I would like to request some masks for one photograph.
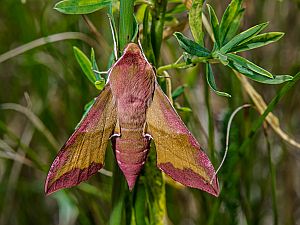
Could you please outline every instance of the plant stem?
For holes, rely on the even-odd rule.
[[[214,125],[213,114],[211,105],[210,100],[210,91],[207,81],[206,83],[206,79],[204,76],[204,84],[205,90],[204,88],[205,96],[205,102],[207,111],[208,119],[208,137],[209,137],[208,141],[209,155],[211,159],[212,163],[216,162],[215,161],[214,152],[215,147],[214,140],[215,140],[214,135]]]
[[[127,43],[129,43],[131,39],[133,32],[133,25],[134,19],[133,15],[134,11],[134,0],[120,0],[120,14],[119,33],[119,37],[120,49],[123,49]]]
[[[268,160],[269,168],[271,179],[272,199],[272,204],[273,216],[274,220],[273,223],[274,225],[278,225],[278,211],[277,206],[276,189],[276,180],[275,167],[272,161],[271,146],[268,136],[267,130],[265,129],[264,128],[264,133],[266,138],[267,144],[268,156]]]
[[[124,186],[126,185],[124,177],[117,164],[116,162],[114,166],[113,177],[113,182],[112,201],[112,211],[110,215],[109,225],[122,224],[123,218],[124,207],[126,187]]]
[[[193,58],[191,61],[191,63],[181,62],[183,63],[175,63],[162,66],[157,69],[157,73],[160,74],[164,71],[167,70],[180,68],[181,69],[187,68],[195,64],[200,63],[204,63],[209,62],[211,64],[219,63],[219,61],[210,57],[196,57],[198,58]]]
[[[160,56],[160,50],[163,36],[163,32],[165,17],[166,8],[167,4],[167,0],[156,0],[155,3],[153,10],[152,17],[151,36],[151,40],[155,58],[156,60],[156,64],[158,63]]]

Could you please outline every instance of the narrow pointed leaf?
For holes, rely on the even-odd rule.
[[[193,3],[191,8],[189,12],[189,25],[193,36],[196,43],[201,44],[203,45],[204,31],[203,33],[202,24],[202,16],[203,4],[204,0],[193,0]]]
[[[137,38],[139,29],[139,25],[137,19],[135,15],[133,15],[134,21],[133,22],[133,26],[134,30],[131,40],[131,42],[135,42],[133,41]]]
[[[58,2],[53,8],[60,12],[66,14],[86,14],[94,12],[110,5],[112,1],[110,0],[65,0]]]
[[[266,77],[273,79],[273,75],[271,73],[264,69],[260,67],[248,60],[240,56],[232,54],[226,54],[228,58],[229,62],[232,62],[231,65],[235,65],[237,67],[242,69],[240,70],[245,70],[245,73],[241,72],[241,73],[246,75],[246,74],[250,73],[249,74],[255,73],[260,75]],[[229,63],[229,65],[231,64]]]
[[[274,79],[268,79],[268,78],[264,80],[263,78],[260,82],[262,83],[269,84],[281,84],[285,82],[290,81],[293,79],[293,76],[287,75],[274,75]]]
[[[186,85],[184,85],[177,87],[172,93],[172,99],[175,100],[181,95],[184,93],[184,88],[185,90]]]
[[[270,33],[266,33],[254,36],[254,37],[247,41],[243,43],[242,43],[235,47],[231,49],[231,52],[240,52],[257,48],[264,46],[277,41],[283,37],[284,33],[280,32],[268,32]]]
[[[183,4],[179,4],[177,5],[171,9],[172,10],[167,11],[165,15],[168,17],[171,16],[175,16],[173,15],[182,13],[187,10],[186,6]]]
[[[149,25],[150,17],[150,8],[151,7],[147,6],[144,13],[143,24],[143,36],[142,43],[144,54],[145,54],[147,59],[153,64],[154,64],[156,60],[154,54],[151,41],[151,34]]]
[[[273,78],[263,75],[257,72],[261,70],[265,71],[265,70],[261,68],[247,60],[239,56],[231,54],[227,54],[229,62],[228,66],[233,69],[255,81],[262,83],[269,84],[280,84],[291,80],[294,77],[287,75],[281,75],[273,76]],[[257,68],[254,71],[253,68]]]
[[[91,59],[92,69],[96,78],[96,82],[95,80],[94,85],[98,90],[102,90],[104,87],[106,82],[104,78],[99,75],[101,74],[99,74],[93,71],[96,71],[94,70],[98,71],[98,67],[96,62],[95,57],[94,49],[92,47],[91,52]]]
[[[231,97],[231,95],[225,92],[218,91],[216,85],[212,69],[210,64],[208,63],[206,63],[206,78],[208,83],[211,88],[217,95],[227,97]]]
[[[192,109],[188,107],[182,107],[177,105],[176,107],[175,107],[177,111],[186,112],[192,112]]]
[[[223,45],[229,40],[233,37],[231,32],[229,31],[236,30],[237,30],[239,25],[239,20],[237,24],[236,22],[238,21],[236,19],[242,16],[241,15],[240,13],[242,9],[241,5],[242,5],[243,0],[232,0],[231,2],[224,13],[220,24],[220,41],[222,44]],[[234,22],[235,20],[235,24]]]
[[[217,48],[219,49],[221,47],[219,35],[219,22],[215,12],[213,8],[208,4],[207,5],[208,9],[210,18],[210,20],[212,27],[213,32],[216,44],[217,44]]]
[[[80,66],[82,70],[88,79],[94,84],[96,80],[96,78],[93,71],[92,70],[92,64],[88,58],[81,50],[76,47],[73,47],[74,52],[76,59]]]
[[[95,49],[91,48],[91,58],[92,70],[97,70],[97,71],[99,70],[96,62],[94,50]],[[98,73],[94,72],[94,74],[96,78],[96,80],[99,80],[101,77]]]
[[[227,33],[225,39],[222,43],[222,45],[224,45],[234,37],[237,33],[240,27],[241,21],[244,15],[245,9],[241,8],[237,13],[235,16],[235,17],[231,23],[231,24]],[[220,35],[221,37],[221,34]]]
[[[237,35],[219,50],[223,53],[227,53],[232,51],[230,50],[243,42],[247,41],[263,30],[268,24],[269,23],[264,23],[260,24],[250,28],[247,30]]]
[[[209,50],[208,50],[190,39],[186,37],[181,33],[177,32],[174,33],[176,34],[174,34],[178,41],[180,46],[188,53],[195,56],[202,57],[206,57],[210,56],[210,54]]]

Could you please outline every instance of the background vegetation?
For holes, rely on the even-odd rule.
[[[258,125],[261,101],[259,94],[268,104],[286,84],[270,85],[249,81],[258,93],[255,93],[249,84],[238,79],[232,70],[222,65],[214,65],[213,69],[218,88],[232,94],[231,98],[220,97],[210,90],[206,82],[203,66],[199,66],[184,70],[169,70],[173,92],[178,87],[184,86],[184,93],[177,98],[175,104],[185,122],[207,152],[217,169],[224,153],[226,128],[230,114],[239,106],[248,103],[255,105],[257,110],[252,108],[239,113],[233,121],[230,137],[230,146],[227,158],[218,176],[221,187],[221,195],[216,198],[198,190],[179,186],[167,180],[165,185],[151,156],[137,187],[132,194],[123,189],[123,179],[116,169],[112,151],[108,150],[105,169],[87,182],[69,190],[60,191],[48,197],[44,196],[44,182],[47,171],[58,150],[73,131],[82,116],[85,104],[99,93],[84,75],[74,56],[73,45],[90,55],[90,47],[94,48],[99,70],[105,70],[109,67],[113,50],[112,38],[106,8],[88,15],[88,19],[78,15],[64,15],[52,9],[57,1],[9,0],[2,0],[0,10],[0,211],[0,224],[108,224],[130,224],[148,224],[300,224],[300,181],[299,177],[300,165],[299,145],[289,138],[300,141],[299,93],[300,83],[296,83],[286,92],[281,92],[283,97],[276,106],[274,100],[270,108],[279,121],[272,117],[255,134],[250,132],[254,125]],[[300,61],[299,29],[300,25],[300,0],[245,0],[243,6],[246,10],[239,30],[242,31],[262,22],[271,21],[266,31],[280,31],[286,34],[280,41],[262,48],[242,53],[242,56],[276,74],[289,74],[294,75],[299,71]],[[173,35],[173,31],[179,31],[192,38],[189,27],[187,13],[192,1],[170,1],[168,3],[161,50],[155,51],[153,55],[147,53],[148,57],[157,67],[175,62],[183,52]],[[213,6],[219,19],[230,2],[210,0],[208,3]],[[143,23],[142,3],[134,7],[138,23]],[[212,49],[209,34],[204,37],[207,48]],[[164,88],[170,80],[161,79]],[[97,32],[88,24],[90,20],[94,24]],[[158,7],[160,1],[150,1]],[[207,7],[204,12],[209,19]],[[39,38],[57,34],[46,39]],[[29,45],[24,44],[40,39]],[[18,47],[17,51],[7,52]],[[114,13],[118,19],[118,10]],[[161,187],[149,189],[150,186]],[[284,136],[283,131],[290,136]]]

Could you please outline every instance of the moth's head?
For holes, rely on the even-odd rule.
[[[139,46],[137,44],[133,43],[130,43],[125,47],[123,55],[124,54],[141,54],[141,50]]]

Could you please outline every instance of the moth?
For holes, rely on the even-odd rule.
[[[219,187],[213,166],[207,156],[202,150],[199,144],[184,124],[157,82],[155,72],[138,45],[130,42],[124,50],[123,54],[109,70],[107,83],[97,98],[91,109],[75,131],[61,149],[52,164],[46,179],[45,192],[49,194],[63,188],[72,187],[89,178],[103,167],[107,145],[111,139],[117,162],[127,181],[129,189],[132,190],[142,168],[145,163],[152,139],[155,143],[157,155],[157,167],[176,181],[184,185],[205,191],[215,196],[219,196]]]

